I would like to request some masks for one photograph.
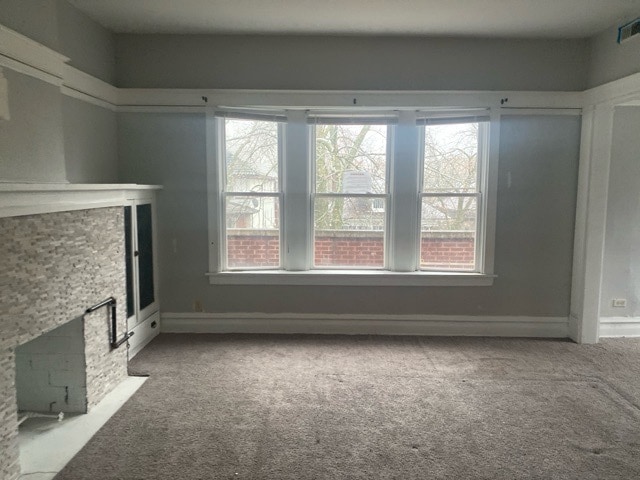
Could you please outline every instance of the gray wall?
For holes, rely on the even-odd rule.
[[[5,68],[4,74],[8,81],[9,103],[11,117],[9,121],[0,119],[0,181],[27,182],[64,182],[66,178],[63,138],[61,95],[59,88],[36,79]]]
[[[640,138],[638,134],[640,127],[640,107],[619,107],[615,110],[612,154],[610,171],[602,287],[601,308],[601,316],[640,316]],[[627,308],[612,308],[612,298],[627,298]]]
[[[591,39],[590,43],[591,59],[589,68],[588,85],[590,88],[640,72],[640,37],[635,37],[628,41],[621,44],[617,44],[617,27],[612,27],[602,32]]]
[[[56,0],[0,0],[0,24],[18,32],[52,49],[57,50],[59,45],[58,38],[57,7]]]
[[[164,311],[178,308],[182,311],[189,311],[194,292],[202,298],[210,292],[204,274],[207,270],[208,260],[205,129],[205,114],[184,114],[118,113],[119,165],[120,181],[127,183],[158,184],[164,187],[158,194],[158,231],[159,241],[158,252],[162,306]],[[176,240],[176,253],[171,243]]]
[[[211,286],[204,274],[208,268],[205,128],[205,115],[189,114],[119,113],[118,118],[119,151],[121,181],[160,184],[165,187],[159,194],[159,250],[162,302],[164,312],[190,312],[196,299],[201,301],[206,312],[259,312],[441,314],[520,315],[567,316],[569,308],[573,234],[580,127],[580,117],[505,117],[502,122],[496,249],[496,271],[498,276],[493,287],[447,288],[389,287]],[[507,176],[510,171],[511,186],[507,186]]]
[[[59,48],[59,52],[70,58],[70,65],[109,83],[115,83],[115,41],[112,33],[91,19],[64,0],[58,0]]]
[[[10,120],[0,120],[0,182],[113,182],[117,180],[117,157],[115,113],[62,95],[60,88],[34,78],[3,68],[9,85]],[[0,0],[0,23],[70,57],[70,65],[111,83],[115,77],[114,40],[111,34],[63,0]]]
[[[70,97],[62,96],[62,110],[64,126],[64,143],[67,181],[74,183],[116,183],[118,179],[117,170],[117,141],[116,112]]]
[[[122,34],[116,36],[117,87],[173,88],[304,89],[395,89],[399,90],[462,89],[500,90],[509,89],[534,90],[581,90],[585,87],[588,64],[588,42],[584,40],[519,40],[379,37],[280,36],[136,35]]]

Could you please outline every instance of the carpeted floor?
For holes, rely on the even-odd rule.
[[[563,341],[523,339],[417,337],[196,335],[161,335],[132,361],[132,370],[151,374],[147,382],[58,475],[55,480],[118,479],[492,479],[640,479],[640,339],[607,340],[591,347]]]

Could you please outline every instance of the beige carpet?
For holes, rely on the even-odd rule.
[[[55,479],[59,480],[104,479],[584,479],[638,479],[640,474],[640,340],[610,340],[594,346],[580,346],[569,342],[526,339],[313,336],[165,335],[159,337],[133,360],[131,368],[152,376]]]

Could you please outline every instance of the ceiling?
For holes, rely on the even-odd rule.
[[[538,38],[579,38],[590,37],[606,28],[640,16],[640,0],[177,0],[68,0],[75,6],[102,25],[115,32],[146,33],[277,34],[387,35],[462,36]]]

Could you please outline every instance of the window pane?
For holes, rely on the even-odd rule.
[[[460,193],[475,192],[477,189],[478,123],[429,126],[425,126],[425,147],[423,192],[455,192]]]
[[[276,122],[245,120],[225,119],[226,152],[226,191],[233,192],[273,192],[278,191],[278,128]]]
[[[455,270],[475,270],[477,202],[475,197],[464,196],[462,197],[424,197],[422,203],[420,267],[424,269]]]
[[[320,197],[315,199],[314,214],[315,231],[314,246],[314,266],[351,267],[384,267],[384,234],[386,202],[384,198],[346,198],[340,197],[324,198]]]
[[[280,233],[279,226],[280,208],[279,197],[226,196],[227,267],[231,268],[248,267],[280,267]]]
[[[316,125],[316,191],[322,193],[386,193],[386,171],[387,127],[383,125]]]

